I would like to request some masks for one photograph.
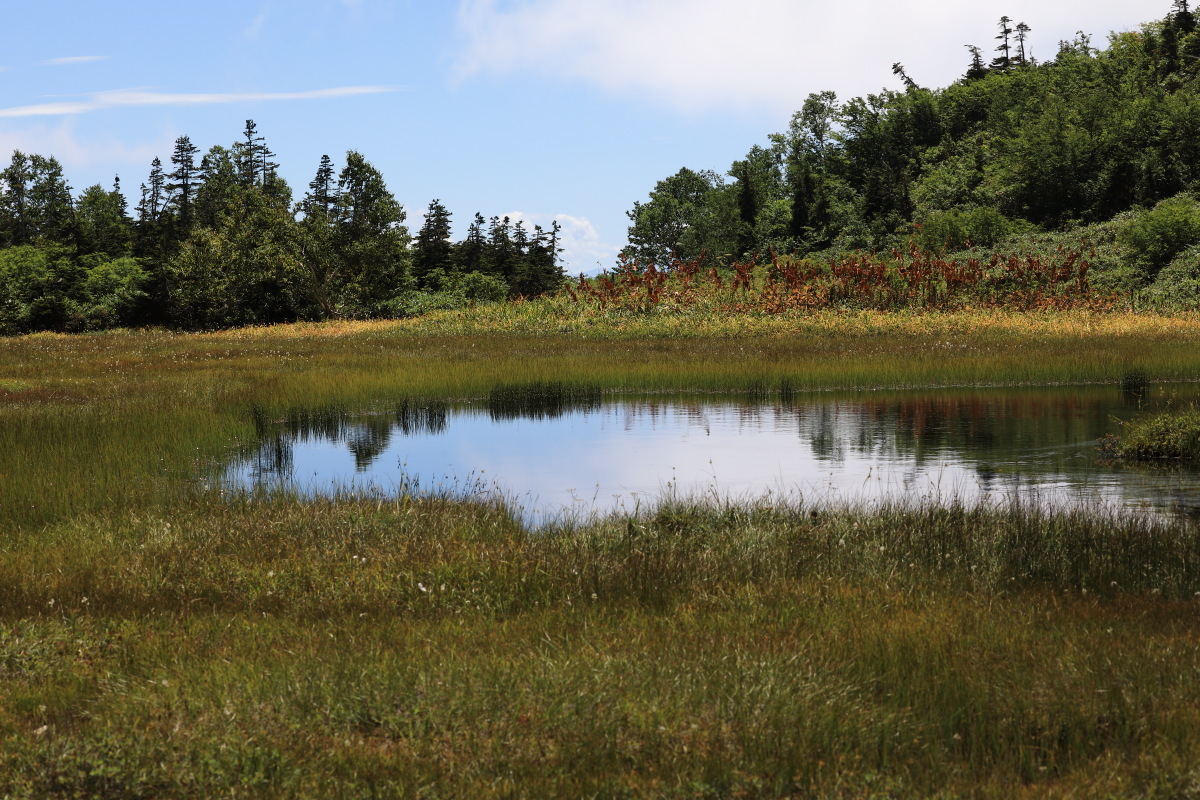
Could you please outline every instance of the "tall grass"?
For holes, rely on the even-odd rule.
[[[615,518],[529,535],[500,504],[344,498],[339,502],[285,500],[184,504],[169,512],[83,518],[9,541],[0,570],[0,699],[0,792],[15,796],[506,796],[759,797],[1040,793],[1175,794],[1189,787],[1200,742],[1194,593],[1200,589],[1200,536],[1193,527],[984,507],[851,511],[817,507],[668,505],[642,517]]]

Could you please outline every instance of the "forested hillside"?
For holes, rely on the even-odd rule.
[[[634,203],[626,259],[667,265],[673,255],[686,262],[703,256],[717,265],[768,253],[831,254],[893,247],[911,240],[938,254],[975,246],[1028,244],[1044,234],[1076,231],[1089,247],[1113,245],[1097,259],[1110,280],[1151,286],[1163,268],[1200,240],[1200,208],[1193,193],[1200,189],[1200,31],[1186,0],[1175,0],[1168,16],[1131,32],[1112,34],[1105,48],[1095,47],[1087,34],[1059,43],[1055,58],[1042,64],[1027,56],[1036,27],[1002,17],[995,33],[995,58],[988,62],[981,47],[967,46],[964,75],[945,89],[927,89],[899,63],[892,68],[907,88],[841,102],[832,92],[811,93],[786,130],[753,147],[724,173],[686,168],[658,182],[646,201]],[[1195,280],[1200,255],[1193,254],[1191,267],[1176,265],[1173,281]]]
[[[450,212],[435,199],[415,239],[405,226],[406,213],[388,189],[382,175],[360,153],[349,151],[340,170],[324,155],[304,197],[297,203],[255,122],[248,120],[241,139],[230,147],[214,146],[203,155],[186,135],[177,140],[168,166],[156,157],[131,215],[118,179],[110,190],[95,184],[75,197],[55,157],[15,152],[0,176],[0,335],[42,330],[76,331],[149,324],[195,329],[304,320],[398,316],[485,299],[535,295],[557,287],[562,281],[558,227],[528,231],[522,222],[476,214],[464,242],[451,241]]]

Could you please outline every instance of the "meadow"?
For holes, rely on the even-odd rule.
[[[311,409],[372,409],[406,400],[482,398],[498,385],[549,383],[615,392],[777,393],[849,388],[1077,383],[1200,377],[1200,318],[1091,308],[727,309],[716,303],[621,308],[565,293],[544,300],[472,307],[409,320],[304,324],[187,335],[156,330],[5,338],[0,362],[0,797],[610,797],[1187,796],[1200,790],[1200,531],[1194,523],[1003,506],[837,508],[795,503],[670,501],[632,516],[566,522],[527,530],[500,498],[347,496],[324,500],[232,494],[211,483],[210,465],[254,438],[256,422]]]

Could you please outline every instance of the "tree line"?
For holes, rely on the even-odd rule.
[[[972,243],[986,246],[1020,230],[1059,230],[1110,219],[1116,214],[1200,189],[1200,32],[1187,0],[1175,0],[1170,14],[1135,31],[1112,34],[1105,49],[1095,48],[1086,34],[1059,43],[1056,57],[1043,63],[1030,56],[1032,27],[1004,16],[998,24],[996,55],[989,63],[980,47],[967,45],[970,57],[964,76],[942,90],[925,89],[898,62],[892,68],[906,88],[842,101],[831,91],[810,94],[786,129],[753,148],[724,172],[686,168],[658,182],[645,201],[636,202],[630,212],[629,242],[623,254],[629,262],[667,264],[673,256],[722,264],[766,252],[810,254],[886,248],[912,236],[936,250]]]
[[[214,146],[202,155],[187,135],[177,139],[168,164],[155,157],[131,214],[118,177],[110,189],[94,184],[75,197],[56,158],[16,151],[0,176],[0,335],[40,330],[76,331],[143,324],[202,329],[308,320],[402,316],[431,308],[538,294],[557,288],[563,280],[559,226],[526,228],[523,222],[476,214],[464,240],[452,240],[450,211],[434,199],[415,238],[405,225],[406,212],[390,192],[381,173],[358,152],[348,151],[340,168],[324,155],[302,199],[296,202],[254,120],[247,120],[241,139],[230,146]]]

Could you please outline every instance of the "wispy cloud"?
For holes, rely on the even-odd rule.
[[[243,35],[249,39],[257,39],[263,27],[269,18],[268,10],[262,10],[243,31]]]
[[[524,221],[528,227],[538,224],[548,231],[554,221],[560,225],[559,244],[562,248],[563,261],[568,274],[578,274],[582,272],[593,274],[613,266],[620,247],[604,241],[596,225],[586,217],[566,214],[530,214],[519,211],[514,211],[506,214],[514,223],[519,220]]]
[[[902,61],[916,80],[933,85],[948,83],[964,71],[968,61],[961,46],[928,47],[930,32],[937,31],[938,41],[990,44],[1000,13],[1031,22],[1036,56],[1052,55],[1059,38],[1070,38],[1082,19],[1098,34],[1137,23],[1140,13],[1126,0],[1007,0],[1003,8],[993,3],[948,3],[943,0],[863,0],[853,3],[831,3],[825,0],[612,0],[584,3],[574,0],[459,0],[458,27],[464,41],[456,56],[455,77],[460,80],[478,74],[537,72],[556,78],[580,81],[613,93],[640,95],[686,111],[744,107],[786,112],[798,108],[808,93],[831,88],[843,96],[878,91],[883,85],[902,88],[891,72],[893,62]]]
[[[75,56],[50,59],[42,62],[45,65],[68,65],[86,63],[107,60],[109,56],[102,56],[93,55],[89,56]]]
[[[0,108],[0,118],[77,115],[103,109],[143,106],[179,106],[325,99],[397,91],[397,87],[377,86],[351,86],[296,92],[256,93],[170,93],[145,90],[120,90],[101,92],[89,95],[89,99],[75,102],[55,102],[5,108]]]
[[[16,150],[54,156],[69,170],[73,168],[86,168],[103,165],[115,170],[128,167],[144,168],[154,156],[170,150],[175,136],[164,134],[152,141],[130,144],[117,139],[78,134],[75,129],[75,122],[71,117],[51,124],[38,122],[13,130],[0,125],[0,154],[6,156]]]

